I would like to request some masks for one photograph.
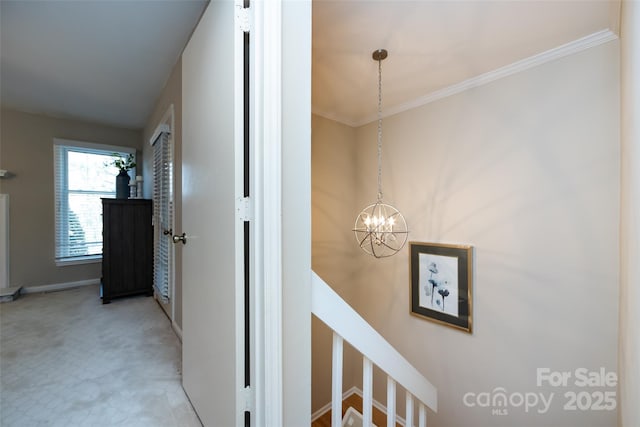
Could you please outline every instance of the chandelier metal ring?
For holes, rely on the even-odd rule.
[[[353,232],[360,247],[367,253],[377,258],[382,258],[391,256],[395,254],[403,248],[408,238],[408,231],[406,222],[404,216],[394,207],[379,200],[375,203],[363,209],[356,219]]]

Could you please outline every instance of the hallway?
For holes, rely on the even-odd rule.
[[[30,426],[168,426],[201,426],[181,386],[181,345],[165,316],[152,298],[138,297],[119,299],[102,306],[98,286],[87,286],[54,293],[24,295],[15,301],[0,305],[0,425],[5,427]]]

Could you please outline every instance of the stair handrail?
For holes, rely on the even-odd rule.
[[[332,289],[325,281],[312,271],[312,279],[311,283],[312,293],[312,313],[336,333],[393,379],[405,389],[432,410],[437,413],[437,389],[387,341]]]

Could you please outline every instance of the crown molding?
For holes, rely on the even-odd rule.
[[[360,126],[359,122],[349,120],[340,115],[318,109],[312,106],[312,114],[330,120],[355,128]]]
[[[395,106],[383,111],[382,118],[388,117],[409,110],[426,105],[430,103],[489,83],[532,68],[554,60],[562,58],[605,43],[618,39],[618,34],[608,29],[596,32],[584,37],[513,63],[435,91],[410,101]],[[372,115],[356,121],[348,120],[335,114],[325,112],[312,109],[313,114],[353,127],[359,127],[377,120],[377,115]]]

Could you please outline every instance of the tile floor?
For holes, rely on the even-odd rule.
[[[24,295],[15,301],[0,305],[0,425],[4,427],[74,426],[181,427],[201,426],[181,386],[181,352],[179,340],[171,329],[169,321],[152,297],[134,297],[115,300],[110,304],[102,305],[96,285],[52,293]]]

